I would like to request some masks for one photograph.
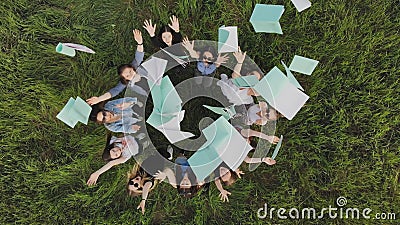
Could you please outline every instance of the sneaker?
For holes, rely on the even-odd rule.
[[[139,140],[143,140],[141,139],[145,138],[146,135],[143,133],[138,133],[140,134],[136,135],[136,138]]]
[[[146,140],[148,141],[146,141],[142,143],[143,149],[145,149],[150,145],[150,141]]]
[[[171,145],[170,144],[167,148],[167,152],[171,155],[170,156],[168,159],[168,160],[172,160],[173,158],[173,149]]]
[[[143,103],[139,101],[138,100],[136,104],[141,108],[142,106],[143,108]]]

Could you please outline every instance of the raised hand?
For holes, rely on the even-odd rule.
[[[179,31],[179,22],[178,18],[174,15],[170,17],[171,24],[168,24],[168,26],[176,32],[178,33]]]
[[[238,178],[241,178],[241,175],[244,175],[245,173],[239,169],[236,169],[235,172],[237,174]]]
[[[221,64],[226,63],[229,58],[230,57],[226,54],[221,56],[221,54],[219,54],[215,63],[217,65],[215,66],[220,66]]]
[[[143,44],[143,40],[141,31],[137,29],[134,29],[133,32],[134,38],[138,45],[139,44]]]
[[[136,131],[140,129],[142,127],[138,125],[132,125],[132,129]]]
[[[237,63],[243,63],[245,59],[246,55],[246,52],[242,53],[239,45],[238,50],[238,51],[233,53],[233,54],[237,61]]]
[[[155,173],[154,176],[156,179],[160,180],[160,182],[164,181],[166,177],[166,173],[162,172],[163,171],[157,170],[159,171]]]
[[[145,20],[144,23],[143,29],[144,28],[145,28],[147,32],[148,32],[151,37],[154,37],[155,35],[156,25],[155,23],[153,27],[152,22],[150,18],[149,20]]]
[[[140,209],[140,207],[143,215],[145,211],[145,200],[142,200],[138,206],[137,209]]]
[[[221,201],[222,200],[224,203],[225,201],[229,202],[228,195],[231,195],[231,193],[225,190],[222,190],[219,195]]]
[[[182,42],[182,46],[184,47],[189,51],[194,49],[194,41],[190,42],[188,38],[189,37],[185,37]]]

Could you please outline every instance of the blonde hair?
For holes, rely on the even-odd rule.
[[[148,175],[142,168],[142,171],[140,165],[136,163],[132,169],[132,170],[127,173],[127,189],[128,195],[133,197],[138,196],[139,196],[142,194],[142,190],[138,191],[140,190],[133,191],[129,189],[129,181],[134,178],[140,176],[141,178],[140,184],[143,188],[145,182],[148,181],[152,180],[153,177]],[[158,180],[154,179],[153,182],[153,184],[149,191],[153,190],[158,182]]]

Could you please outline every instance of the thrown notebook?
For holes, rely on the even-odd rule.
[[[314,70],[319,62],[319,61],[296,55],[295,55],[289,67],[290,70],[296,72],[303,73],[301,74],[311,75]]]
[[[227,27],[223,26],[219,28],[218,37],[218,53],[238,52],[238,42],[237,27],[235,26],[231,26]]]
[[[260,82],[252,88],[258,93],[274,108],[279,112],[284,115],[287,119],[292,120],[293,118],[302,107],[309,98],[306,94],[299,90],[290,81],[277,67],[274,67]]]
[[[294,76],[286,65],[282,60],[281,62],[285,69],[287,77],[288,77],[289,81],[299,89],[303,91],[304,91],[304,90],[300,84]]]
[[[254,30],[258,33],[259,32],[272,33],[283,34],[279,21],[284,11],[284,6],[280,5],[279,5],[256,4],[256,5],[251,16],[250,21],[253,26]]]
[[[296,8],[298,12],[300,12],[310,7],[311,7],[311,2],[308,0],[291,0],[292,4],[293,3]]]
[[[237,78],[233,79],[232,80],[232,81],[236,86],[241,87],[252,87],[258,83],[259,81],[257,77],[258,76],[252,75],[248,76],[241,76]]]
[[[158,85],[162,84],[161,83],[161,80],[165,71],[168,61],[166,60],[155,57],[152,57],[148,60],[147,60],[143,63],[140,65],[146,70],[147,74],[147,79]]]
[[[71,97],[67,103],[64,107],[58,114],[56,117],[72,128],[76,125],[78,121],[83,123],[87,125],[90,113],[92,109],[90,105],[87,104],[84,100],[79,97],[76,98],[76,100]]]

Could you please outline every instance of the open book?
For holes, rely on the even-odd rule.
[[[297,113],[309,98],[306,94],[299,90],[290,81],[277,67],[274,67],[259,83],[255,85],[253,89],[259,94],[274,108],[288,119],[291,120]]]
[[[238,42],[237,27],[235,26],[231,26],[227,27],[223,26],[219,28],[218,37],[218,53],[223,53],[234,52],[238,51]]]
[[[161,81],[161,77],[162,78],[166,68],[168,61],[163,59],[158,58],[153,56],[148,60],[147,60],[140,65],[146,70],[147,74],[147,79],[158,85],[160,85]]]
[[[249,152],[252,148],[245,139],[225,118],[221,117],[202,130],[207,141],[187,160],[189,164],[196,176],[198,180],[203,180],[207,177],[223,162],[232,170],[236,170],[242,163]]]
[[[64,107],[58,114],[56,117],[72,128],[78,123],[78,121],[83,123],[87,125],[90,113],[92,109],[84,100],[79,97],[77,97],[75,101],[75,99],[71,97],[67,103]]]
[[[251,24],[252,24],[255,31],[256,32],[274,33],[283,34],[282,31],[279,21],[284,11],[284,6],[280,5],[279,5],[256,4],[250,19]]]

